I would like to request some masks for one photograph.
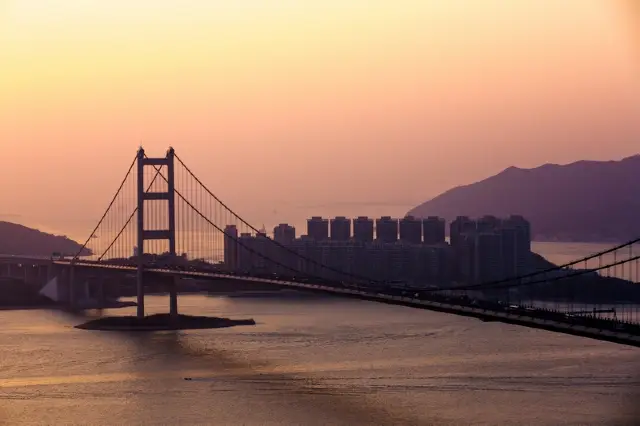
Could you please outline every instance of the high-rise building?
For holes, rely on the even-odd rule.
[[[529,221],[520,216],[512,216],[507,219],[502,219],[491,216],[484,216],[475,222],[465,217],[459,217],[451,225],[451,240],[456,262],[457,278],[466,282],[482,283],[504,279],[521,275],[530,271],[531,246]]]
[[[452,246],[454,258],[454,275],[455,279],[461,282],[469,284],[474,282],[475,276],[476,254],[477,256],[476,248],[475,231],[458,234],[456,237],[456,244]]]
[[[436,216],[430,216],[423,220],[422,224],[423,228],[423,240],[424,244],[430,245],[434,245],[441,244],[445,242],[445,226],[446,228],[445,220]]]
[[[274,251],[274,244],[272,240],[268,238],[266,234],[262,232],[258,232],[254,237],[251,233],[241,233],[238,239],[238,267],[235,269],[245,273],[263,273],[272,272],[277,268],[273,261],[278,256]]]
[[[495,231],[500,228],[502,224],[502,220],[494,216],[486,215],[476,221],[476,228],[478,232],[491,232]]]
[[[450,242],[454,255],[454,262],[455,278],[463,282],[470,283],[475,279],[474,269],[476,252],[475,245],[476,222],[466,216],[458,216],[450,225]]]
[[[409,266],[412,270],[411,276],[415,285],[419,286],[432,285],[445,286],[450,282],[451,276],[451,254],[450,252],[451,248],[447,245],[423,245],[411,247],[411,255],[412,259]]]
[[[374,238],[374,224],[373,220],[365,216],[361,216],[353,220],[353,235],[355,240],[363,243],[372,242]]]
[[[342,281],[347,280],[350,274],[355,273],[357,266],[357,253],[362,245],[351,240],[332,240],[320,244],[322,252],[322,261],[330,268],[324,268],[321,276],[331,279]]]
[[[292,269],[297,267],[295,257],[291,252],[290,247],[296,239],[296,231],[294,227],[283,223],[275,227],[273,231],[274,239],[277,244],[272,243],[268,254],[273,258],[274,272],[285,274],[290,274]]]
[[[412,216],[407,216],[399,220],[399,229],[400,241],[411,244],[420,244],[422,241],[422,225],[421,220],[416,218]]]
[[[517,257],[518,257],[517,236],[517,232],[514,227],[506,226],[501,228],[499,232],[501,240],[501,246],[503,269],[503,278],[509,278],[519,276],[519,271]]]
[[[274,257],[272,252],[274,245],[272,241],[268,237],[265,232],[258,232],[254,238],[253,243],[254,256],[253,257],[253,266],[255,271],[260,272],[270,272],[275,265],[271,261]]]
[[[301,237],[295,240],[292,246],[293,250],[298,254],[296,269],[306,274],[310,275],[324,277],[323,273],[326,273],[326,268],[322,268],[323,262],[323,255],[322,244],[307,235],[302,235]]]
[[[502,244],[500,232],[478,232],[473,235],[475,242],[475,248],[474,283],[486,283],[496,281],[504,278],[504,260],[502,254]]]
[[[376,240],[383,243],[393,243],[397,241],[398,237],[398,220],[390,217],[391,216],[384,216],[376,220]]]
[[[252,272],[254,268],[253,269],[253,264],[255,260],[255,243],[254,245],[255,238],[249,233],[241,233],[238,238],[237,261],[236,270],[246,273]]]
[[[531,231],[530,223],[524,217],[517,215],[513,215],[504,221],[503,227],[508,228],[514,228],[515,240],[514,244],[515,248],[515,255],[514,253],[517,274],[520,274],[529,272],[531,255]]]
[[[351,235],[351,220],[345,217],[340,216],[330,220],[330,236],[331,240],[340,241],[346,241],[350,239]]]
[[[226,225],[224,232],[225,233],[224,240],[224,264],[226,269],[230,271],[235,271],[238,267],[238,230],[235,225]]]
[[[291,243],[295,240],[296,236],[296,231],[294,227],[284,223],[274,227],[273,233],[275,241],[281,244],[287,244]]]
[[[451,245],[455,247],[459,240],[459,236],[465,233],[472,232],[476,230],[476,222],[468,217],[466,216],[458,216],[455,220],[451,222],[450,227],[450,241]]]
[[[316,241],[326,241],[329,237],[329,224],[328,219],[324,219],[321,217],[315,216],[307,220],[307,235],[311,238]]]

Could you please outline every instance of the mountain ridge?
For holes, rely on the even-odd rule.
[[[488,214],[499,216],[519,214],[531,221],[533,238],[540,241],[556,241],[593,242],[625,241],[640,235],[640,154],[618,160],[600,161],[582,160],[564,165],[545,164],[529,169],[511,166],[494,175],[477,182],[452,188],[410,210],[407,214],[419,217],[438,215],[450,221],[460,215],[476,217]]]
[[[22,225],[10,222],[0,221],[0,254],[9,255],[36,256],[50,256],[55,252],[74,255],[82,249],[82,245],[77,242],[72,240],[65,236],[60,236],[47,233]],[[91,254],[89,250],[85,249],[81,255]]]

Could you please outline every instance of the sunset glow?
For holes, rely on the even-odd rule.
[[[533,167],[547,162],[562,163],[583,159],[616,159],[639,152],[640,78],[637,10],[609,0],[446,0],[341,0],[309,1],[281,0],[101,1],[7,0],[0,2],[0,138],[3,154],[0,220],[14,214],[27,224],[83,237],[100,214],[141,142],[148,152],[161,154],[172,144],[218,195],[251,219],[298,222],[309,214],[400,214],[443,190],[491,175],[510,165]],[[307,206],[324,205],[320,212]]]

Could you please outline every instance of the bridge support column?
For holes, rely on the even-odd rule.
[[[57,298],[61,303],[66,300],[69,301],[70,298],[68,278],[67,275],[67,267],[62,267],[58,269],[56,276],[58,285]]]
[[[69,304],[71,308],[71,309],[75,309],[77,303],[76,299],[75,276],[73,264],[71,264],[69,268],[69,275],[68,273],[69,281],[68,287],[69,289]]]
[[[179,277],[175,276],[172,280],[169,286],[170,310],[170,317],[172,322],[175,323],[178,321],[178,291]]]
[[[97,295],[97,299],[99,303],[99,306],[103,306],[106,304],[105,289],[105,278],[101,278],[98,282]]]
[[[42,265],[38,265],[37,267],[36,274],[36,280],[38,287],[42,287],[45,283],[42,277],[43,275],[43,267]]]
[[[143,275],[140,270],[137,275],[137,284],[136,289],[137,287],[137,317],[140,319],[144,318],[145,314],[144,299],[144,290]]]
[[[145,155],[144,150],[140,148],[137,159],[137,246],[137,254],[138,259],[136,291],[137,289],[137,318],[141,319],[145,317],[143,272],[144,270],[144,248],[145,232],[144,220],[145,194],[144,177]]]
[[[52,280],[55,276],[54,265],[52,261],[51,263],[47,264],[46,269],[46,283],[47,283]]]
[[[84,281],[83,296],[85,300],[90,300],[91,298],[91,294],[90,283],[88,279]]]
[[[46,285],[49,281],[49,270],[50,266],[46,265],[41,267],[40,276],[40,280],[41,286],[42,286]]]
[[[40,265],[33,265],[29,264],[27,265],[23,265],[24,282],[28,285],[36,285],[40,284],[39,275]]]

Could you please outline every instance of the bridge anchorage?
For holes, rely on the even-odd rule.
[[[93,297],[114,301],[123,296],[137,297],[137,317],[145,317],[145,294],[156,293],[169,294],[171,318],[178,318],[178,293],[188,291],[224,292],[231,289],[289,288],[447,312],[479,318],[486,321],[497,321],[640,346],[640,239],[636,238],[589,256],[557,266],[542,264],[516,276],[503,276],[490,280],[462,280],[451,276],[448,267],[439,264],[456,253],[449,245],[434,247],[414,244],[347,241],[320,241],[283,234],[273,238],[253,226],[217,197],[191,170],[172,148],[162,158],[149,158],[140,147],[114,197],[80,251],[70,259],[58,259],[50,263],[59,270],[55,277],[69,289],[64,291],[70,304],[80,309]],[[383,267],[398,260],[412,267]]]

